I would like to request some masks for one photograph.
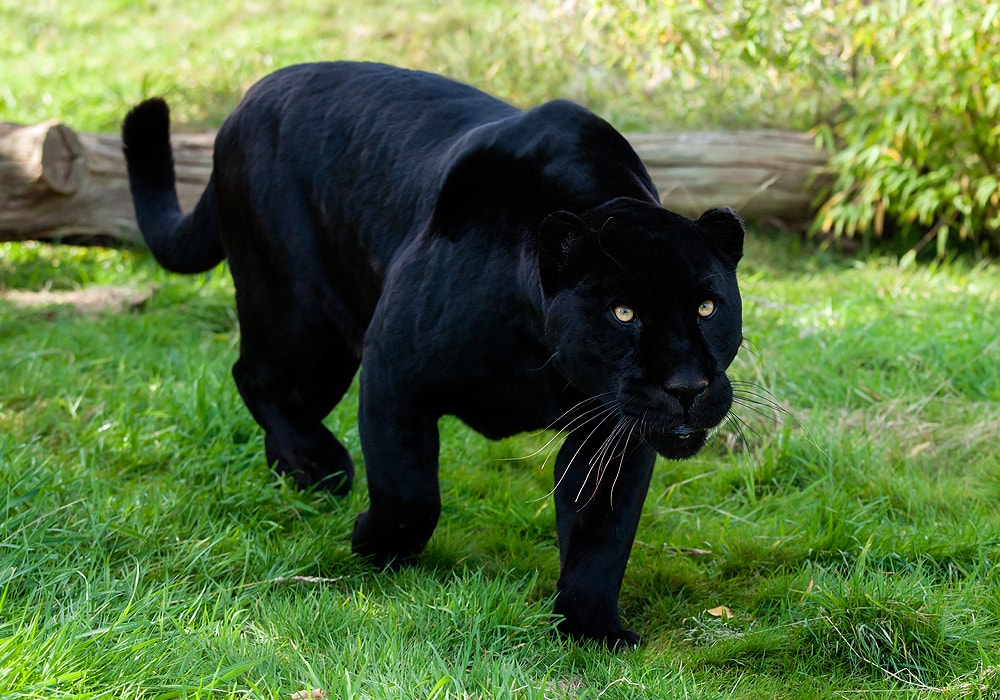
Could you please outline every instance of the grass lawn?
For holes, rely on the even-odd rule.
[[[695,460],[659,463],[623,587],[625,623],[644,634],[645,647],[619,656],[553,637],[550,607],[558,565],[549,465],[544,467],[546,434],[490,443],[451,419],[442,421],[443,517],[419,568],[377,575],[349,554],[350,525],[366,501],[353,391],[327,420],[360,462],[359,483],[344,499],[297,491],[265,468],[261,433],[241,403],[229,374],[238,343],[231,284],[224,269],[193,278],[167,275],[144,253],[0,243],[0,290],[80,289],[117,283],[154,291],[141,309],[85,316],[65,307],[26,309],[0,297],[0,696],[28,698],[282,698],[321,687],[333,698],[638,698],[997,697],[1000,693],[1000,325],[1000,272],[990,263],[904,264],[888,258],[845,259],[754,228],[742,268],[747,342],[733,370],[746,392],[770,392],[784,410],[747,400]],[[0,120],[29,122],[55,116],[80,129],[112,130],[129,104],[147,94],[165,91],[188,125],[216,124],[251,80],[279,65],[308,58],[369,57],[442,70],[528,103],[560,83],[562,67],[525,79],[533,54],[528,30],[514,47],[504,44],[510,17],[504,5],[419,2],[225,4],[105,1],[21,4],[0,0]],[[489,74],[501,48],[511,58]]]

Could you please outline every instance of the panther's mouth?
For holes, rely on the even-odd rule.
[[[703,429],[697,429],[684,424],[660,434],[644,434],[642,438],[658,453],[667,459],[686,459],[695,455],[705,444],[708,431]]]
[[[725,418],[731,405],[730,394],[726,390],[729,386],[722,374],[722,381],[714,382],[688,405],[684,405],[679,401],[642,393],[627,394],[619,403],[619,409],[625,418],[635,420],[640,438],[659,454],[669,459],[677,460],[691,458],[705,445],[709,431],[719,425]]]

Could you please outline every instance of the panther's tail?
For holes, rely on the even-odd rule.
[[[181,273],[193,273],[207,271],[221,262],[225,256],[219,237],[219,222],[213,181],[211,177],[201,198],[193,211],[185,215],[180,208],[175,188],[175,173],[169,133],[169,110],[165,100],[153,98],[142,102],[128,113],[122,125],[122,141],[133,202],[140,231],[157,261],[168,270]]]

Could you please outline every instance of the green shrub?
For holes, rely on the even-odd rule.
[[[954,247],[955,239],[994,252],[1000,251],[1000,77],[1000,3],[972,0],[903,2],[897,1],[854,4],[854,14],[845,17],[845,53],[855,75],[845,84],[853,113],[831,131],[841,144],[830,162],[838,175],[830,198],[822,205],[818,228],[839,235],[863,235],[867,241],[884,236],[893,227],[899,243],[917,251],[933,240],[939,257]]]

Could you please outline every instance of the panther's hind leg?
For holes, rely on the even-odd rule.
[[[324,308],[276,308],[274,301],[264,302],[258,296],[254,301],[240,304],[241,354],[233,369],[234,378],[246,405],[255,419],[265,431],[265,444],[268,463],[280,473],[292,476],[301,488],[319,487],[341,495],[351,488],[355,466],[347,450],[321,422],[346,393],[360,364],[360,339],[345,336],[344,328],[333,322]]]

